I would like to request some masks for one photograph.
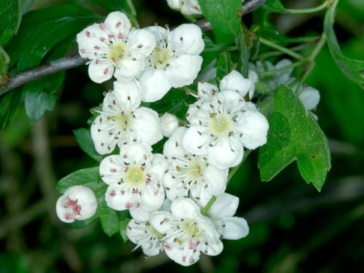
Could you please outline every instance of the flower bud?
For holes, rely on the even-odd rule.
[[[56,211],[57,215],[61,221],[68,223],[74,222],[74,220],[85,220],[92,217],[96,213],[97,205],[97,200],[95,195],[92,190],[87,187],[83,186],[72,186],[66,190],[64,194],[57,200],[56,207]]]
[[[173,115],[169,113],[165,113],[160,119],[161,129],[162,127],[162,132],[163,136],[168,137],[170,137],[174,131],[174,130],[178,128],[178,120],[175,115]]]

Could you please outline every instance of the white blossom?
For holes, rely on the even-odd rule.
[[[198,87],[198,101],[189,108],[187,115],[187,119],[190,125],[183,137],[182,144],[184,149],[190,153],[196,155],[207,156],[209,163],[220,169],[225,169],[236,166],[241,162],[244,152],[244,147],[250,149],[254,149],[266,143],[268,130],[269,126],[266,118],[258,111],[253,103],[245,101],[238,89],[240,85],[238,85],[231,81],[224,85],[230,88],[217,93],[218,88],[208,84],[200,84]],[[241,78],[239,82],[243,82]]]
[[[162,240],[164,236],[158,232],[149,222],[148,220],[143,221],[139,221],[132,218],[128,224],[126,231],[128,239],[137,245],[136,248],[141,247],[145,255],[150,256],[154,256],[158,254],[163,251],[163,244]]]
[[[174,115],[169,113],[165,113],[162,117],[160,117],[161,128],[163,136],[168,137],[170,137],[174,131],[178,128],[179,123],[178,118]]]
[[[201,9],[197,0],[167,0],[167,3],[171,9],[182,12],[180,13],[187,16],[194,15],[201,15],[202,13]]]
[[[179,197],[187,197],[189,193],[198,202],[205,199],[209,200],[212,196],[222,194],[225,190],[227,182],[228,169],[221,170],[208,163],[207,158],[203,156],[199,156],[188,153],[182,146],[182,138],[187,129],[184,127],[179,127],[173,134],[165,144],[163,154],[166,156],[170,163],[169,167],[164,177],[164,184],[167,196],[171,201]]]
[[[100,173],[101,179],[109,186],[105,194],[105,199],[109,207],[116,210],[123,210],[136,208],[140,208],[147,212],[151,212],[159,209],[163,204],[165,197],[165,193],[162,184],[163,176],[167,166],[167,163],[162,155],[158,154],[152,154],[151,147],[140,143],[132,143],[124,146],[119,155],[112,155],[103,159],[100,164]]]
[[[95,195],[92,190],[85,186],[80,185],[76,186],[72,186],[66,190],[62,196],[58,198],[56,205],[56,211],[57,215],[61,221],[68,223],[74,222],[74,220],[85,220],[92,217],[96,213],[97,207],[97,200]]]
[[[303,86],[297,93],[299,98],[302,102],[306,110],[310,111],[315,109],[317,106],[319,102],[320,98],[320,94],[318,90],[312,87],[308,86]]]
[[[106,94],[100,114],[94,121],[91,126],[91,136],[95,145],[96,151],[100,154],[107,154],[112,152],[116,146],[121,146],[131,142],[145,142],[151,146],[163,138],[158,114],[154,110],[144,107],[139,107],[141,102],[140,90],[140,86],[136,80],[132,81],[118,82],[114,82],[114,90]]]
[[[184,198],[180,198],[173,201],[171,205],[171,212],[155,212],[151,215],[150,222],[157,231],[164,236],[163,241],[164,250],[169,257],[176,262],[184,266],[188,266],[198,261],[200,257],[201,252],[207,255],[214,256],[220,254],[223,249],[223,245],[212,221],[208,217],[201,215],[199,206],[190,199]]]
[[[153,51],[148,58],[149,63],[139,78],[142,89],[142,101],[149,102],[153,102],[159,100],[169,91],[171,87],[181,87],[192,83],[200,70],[202,62],[202,57],[198,55],[202,52],[204,46],[204,42],[202,38],[202,32],[200,28],[193,24],[183,24],[172,30],[166,29],[159,26],[151,26],[144,29],[154,34],[157,44]]]
[[[239,198],[235,196],[231,195],[227,193],[222,193],[224,194],[219,195],[208,211],[208,216],[212,219],[215,224],[220,235],[223,239],[227,239],[234,240],[240,239],[248,235],[249,231],[248,225],[245,219],[241,217],[234,217],[239,204]],[[208,204],[206,202],[204,205]]]
[[[98,24],[94,24],[86,28],[77,35],[77,41],[81,57],[86,58],[90,60],[88,70],[91,80],[97,83],[101,83],[109,79],[114,75],[117,79],[132,78],[136,77],[144,69],[146,58],[152,51],[155,46],[155,40],[152,34],[145,30],[139,30],[132,28],[129,20],[124,13],[118,12],[112,12],[106,17],[105,22]]]

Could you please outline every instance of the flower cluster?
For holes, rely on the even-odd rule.
[[[113,12],[106,18],[105,22],[88,27],[76,36],[81,56],[89,59],[89,75],[92,80],[99,83],[115,77],[112,91],[106,93],[101,107],[91,126],[91,136],[97,152],[104,157],[99,166],[100,177],[107,186],[104,199],[111,210],[129,211],[132,218],[127,226],[126,235],[148,256],[153,256],[163,251],[173,260],[181,265],[188,266],[198,261],[201,253],[214,256],[219,254],[223,249],[222,239],[239,239],[245,237],[249,231],[247,223],[243,218],[234,216],[239,204],[239,198],[225,192],[230,168],[237,166],[241,163],[246,149],[255,149],[267,142],[268,121],[250,100],[253,96],[258,75],[252,70],[247,79],[234,70],[222,78],[218,86],[207,82],[198,82],[196,94],[190,93],[196,101],[189,105],[183,127],[174,115],[165,112],[161,117],[157,112],[140,103],[158,101],[173,87],[177,88],[189,85],[197,78],[202,62],[201,53],[204,47],[201,30],[194,25],[184,24],[171,31],[158,26],[148,27],[144,29],[134,29],[125,15],[119,12]],[[57,204],[58,215],[62,221],[85,220],[96,213],[96,199],[89,188],[78,186],[65,192]],[[154,153],[152,146],[164,138],[163,153]],[[90,194],[88,204],[84,199]]]

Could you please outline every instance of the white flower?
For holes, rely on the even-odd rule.
[[[174,115],[169,113],[165,113],[160,119],[162,134],[166,137],[170,137],[175,130],[176,129],[178,128],[179,123],[178,118]]]
[[[89,76],[94,82],[101,83],[109,79],[114,75],[118,79],[136,77],[144,69],[146,58],[152,51],[155,46],[155,40],[153,35],[147,31],[143,30],[137,30],[132,28],[129,20],[124,13],[118,12],[112,12],[107,17],[104,23],[94,24],[86,28],[77,35],[77,40],[81,57],[90,59],[89,70]]]
[[[61,221],[68,223],[74,222],[74,220],[85,220],[92,217],[96,213],[97,207],[97,200],[95,195],[92,190],[85,186],[73,186],[67,189],[61,197],[57,200],[56,207],[56,211],[57,215]]]
[[[119,155],[112,155],[103,159],[100,164],[100,175],[103,181],[109,185],[105,194],[105,198],[108,206],[116,210],[124,210],[132,208],[140,208],[148,212],[157,210],[162,206],[165,196],[164,189],[162,186],[162,179],[167,166],[167,163],[161,154],[151,154],[151,147],[145,145],[140,143],[133,143],[124,146]]]
[[[148,221],[139,221],[132,219],[128,224],[126,231],[127,236],[133,243],[137,244],[136,248],[141,247],[145,255],[150,256],[154,256],[158,254],[163,251],[163,244],[162,240],[164,236],[158,232]]]
[[[220,90],[230,90],[238,92],[243,98],[246,94],[249,94],[249,98],[252,98],[254,93],[255,86],[255,82],[256,82],[258,77],[256,73],[252,71],[249,72],[249,78],[247,79],[243,77],[240,73],[234,70],[233,70],[221,80],[220,85]]]
[[[100,154],[107,154],[112,152],[116,146],[121,146],[127,143],[134,142],[145,142],[151,146],[163,138],[159,118],[155,111],[145,107],[139,107],[140,103],[140,87],[136,80],[132,81],[118,82],[114,82],[114,91],[107,93],[104,99],[102,109],[99,116],[95,119],[91,126],[91,136],[95,145],[96,151]]]
[[[199,206],[190,199],[184,198],[180,198],[173,201],[171,205],[171,213],[167,212],[154,212],[151,216],[150,222],[157,231],[164,236],[164,250],[169,257],[176,262],[184,266],[190,265],[198,261],[201,252],[208,255],[213,256],[220,254],[223,249],[223,245],[212,221],[208,217],[201,215]]]
[[[225,169],[236,166],[241,162],[244,152],[244,147],[250,149],[254,149],[266,143],[267,133],[269,125],[266,118],[258,111],[253,103],[245,101],[239,92],[235,89],[224,90],[217,92],[217,87],[213,88],[209,85],[198,85],[199,91],[198,101],[191,106],[187,114],[187,119],[190,125],[183,137],[182,144],[183,148],[190,153],[197,155],[207,156],[209,163],[220,169]],[[228,86],[233,86],[233,83],[229,83]],[[208,86],[208,90],[203,89]]]
[[[163,154],[166,156],[170,163],[168,170],[164,177],[164,184],[167,196],[171,201],[179,197],[187,197],[189,193],[198,202],[201,200],[209,200],[212,196],[222,194],[225,190],[227,181],[228,169],[221,170],[212,165],[208,164],[206,157],[189,154],[182,146],[182,138],[187,129],[184,127],[179,127],[173,134],[165,144]]]
[[[182,24],[171,32],[167,29],[157,26],[144,28],[155,35],[157,44],[148,59],[149,64],[139,78],[142,89],[142,101],[149,102],[153,102],[159,100],[169,91],[171,87],[180,87],[191,84],[197,76],[202,64],[202,57],[198,55],[202,52],[204,46],[204,42],[202,38],[202,32],[200,28],[193,24]]]
[[[227,193],[222,193],[224,194],[219,195],[208,211],[208,216],[212,219],[216,226],[219,233],[223,239],[227,239],[234,240],[240,239],[248,235],[249,231],[248,225],[245,219],[240,217],[234,217],[239,204],[239,198],[235,196],[231,195]],[[204,205],[208,204],[206,202]]]
[[[171,9],[173,9],[177,11],[180,11],[182,14],[187,16],[192,15],[201,15],[202,13],[201,9],[197,0],[167,0],[167,3]]]

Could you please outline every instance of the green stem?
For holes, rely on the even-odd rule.
[[[332,4],[333,0],[329,0],[327,1],[326,1],[322,4],[319,6],[313,8],[303,9],[285,9],[284,13],[289,14],[305,14],[317,12],[324,9],[328,7]]]
[[[213,204],[216,200],[217,198],[216,196],[212,196],[209,201],[206,205],[201,211],[201,214],[205,216],[209,216],[207,215],[208,211]]]
[[[261,37],[259,37],[259,41],[264,44],[268,46],[276,49],[296,59],[301,60],[304,58],[299,54],[287,48],[280,46],[279,45],[272,42]]]
[[[307,77],[310,73],[314,67],[316,58],[325,44],[326,42],[326,36],[323,32],[321,36],[321,37],[316,46],[312,52],[310,56],[307,61],[307,67],[305,72],[300,81],[300,86],[302,86]]]

